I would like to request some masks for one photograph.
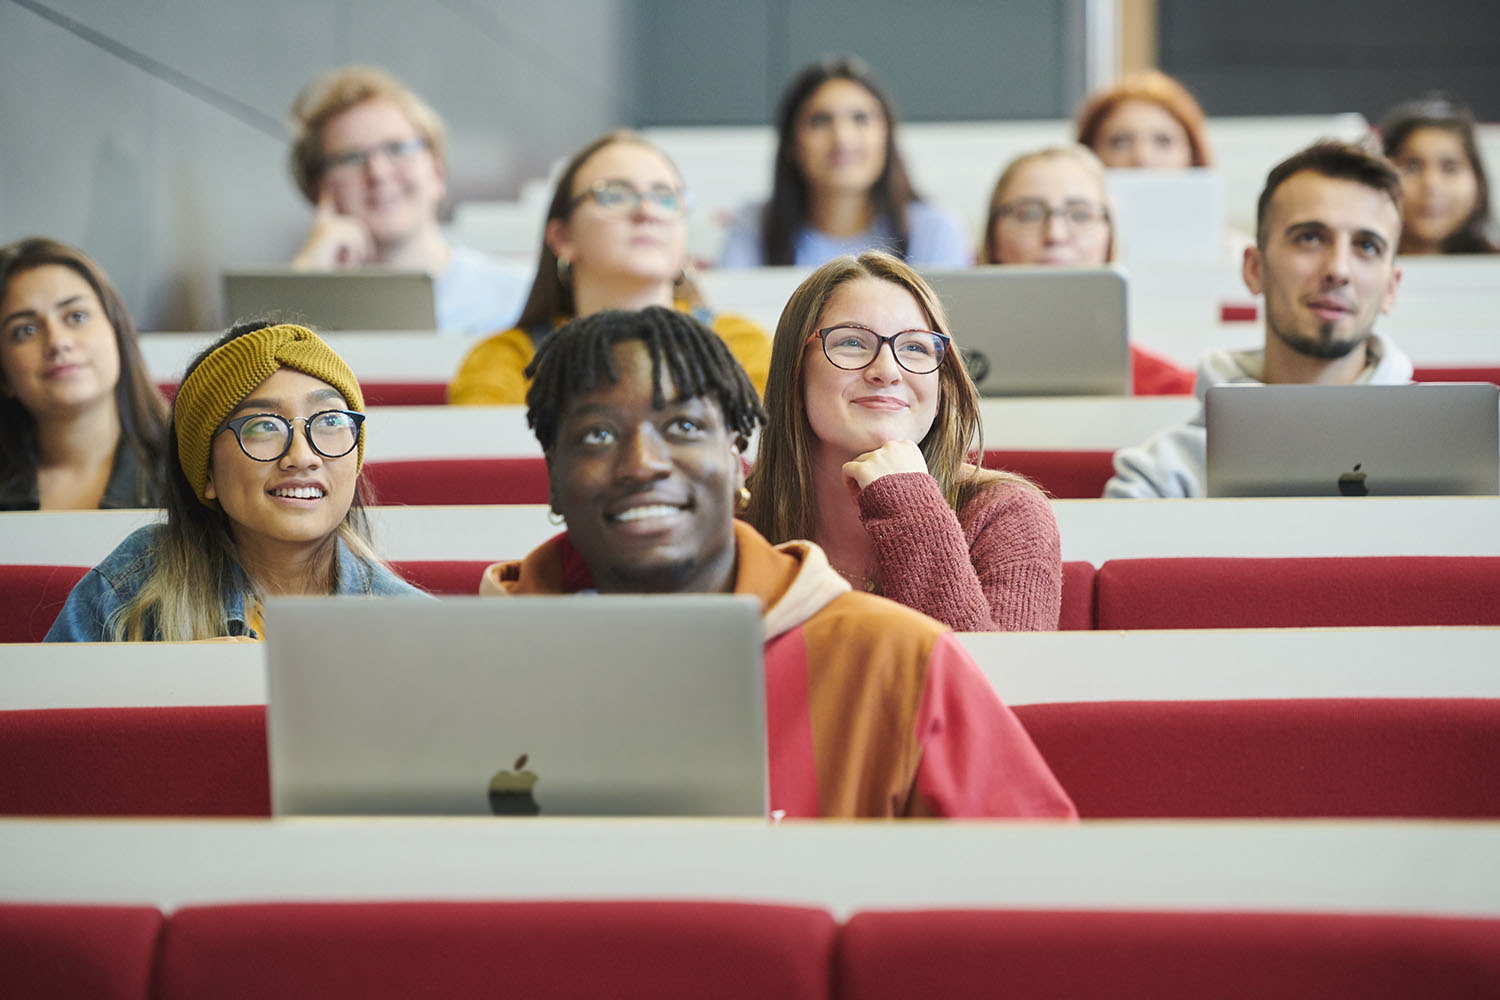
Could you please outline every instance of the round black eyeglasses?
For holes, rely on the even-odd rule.
[[[293,443],[294,423],[301,421],[310,447],[322,457],[331,459],[345,456],[356,447],[366,415],[358,412],[334,409],[319,412],[305,418],[288,418],[277,414],[263,413],[245,415],[225,422],[220,429],[233,431],[243,453],[253,460],[261,462],[277,461],[288,453]]]
[[[883,336],[861,326],[846,325],[818,330],[807,338],[807,343],[820,338],[824,354],[833,365],[844,370],[862,370],[874,362],[882,346],[889,343],[893,357],[902,368],[913,374],[927,374],[936,371],[941,365],[951,339],[948,335],[928,330],[906,330],[890,336]]]

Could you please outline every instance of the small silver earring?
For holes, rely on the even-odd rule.
[[[557,277],[560,283],[565,286],[569,286],[572,280],[571,269],[571,262],[562,258],[557,258],[556,271]]]
[[[555,526],[560,526],[565,524],[565,516],[554,510],[549,510],[547,516],[549,523]]]

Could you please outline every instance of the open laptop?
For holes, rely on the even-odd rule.
[[[1406,385],[1311,386],[1301,385],[1226,385],[1211,387],[1206,394],[1207,457],[1207,494],[1212,497],[1246,496],[1495,495],[1500,489],[1500,388],[1490,383],[1423,383]]]
[[[1069,269],[1006,266],[923,272],[944,306],[956,347],[962,351],[969,371],[982,395],[1130,395],[1131,374],[1127,339],[1126,278],[1117,268]]]
[[[1223,173],[1207,168],[1164,170],[1131,168],[1106,171],[1106,181],[1112,205],[1116,259],[1126,265],[1149,263],[1198,262],[1211,263],[1225,259],[1228,219],[1226,183]]]
[[[768,791],[761,610],[753,598],[722,595],[455,598],[451,599],[287,598],[266,601],[269,758],[273,814],[582,815],[666,815],[767,816]]]
[[[223,274],[224,298],[228,324],[262,317],[305,323],[321,331],[432,331],[437,330],[432,276],[424,272],[369,268],[330,272],[313,272],[279,268],[225,270]]]

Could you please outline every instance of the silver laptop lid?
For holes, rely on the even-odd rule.
[[[1207,492],[1210,497],[1269,496],[1495,495],[1500,487],[1500,388],[1488,383],[1425,383],[1421,384],[1330,386],[1236,384],[1211,387],[1206,394]]]
[[[1128,395],[1132,391],[1127,337],[1126,278],[1118,268],[1088,269],[1002,267],[922,272],[937,294],[947,315],[956,347],[962,351],[971,374],[982,395]]]
[[[278,814],[767,815],[768,785],[760,605],[753,598],[722,595],[412,599],[299,598],[267,600],[268,738],[273,813]]]
[[[228,323],[267,317],[280,321],[301,322],[323,331],[356,330],[360,331],[437,330],[432,276],[425,273],[376,268],[331,272],[310,272],[279,268],[226,270],[223,275],[225,308]]]

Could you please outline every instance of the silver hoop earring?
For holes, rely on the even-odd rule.
[[[570,262],[558,257],[556,265],[556,272],[558,280],[562,285],[567,286],[571,285],[572,279],[572,270]]]
[[[560,526],[566,523],[565,517],[557,511],[548,509],[547,518],[549,523],[555,526]]]

